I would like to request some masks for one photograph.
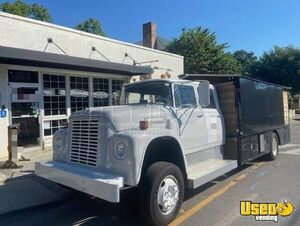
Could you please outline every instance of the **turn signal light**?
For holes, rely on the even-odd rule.
[[[141,121],[139,122],[140,126],[140,129],[143,130],[147,130],[148,128],[148,121]]]

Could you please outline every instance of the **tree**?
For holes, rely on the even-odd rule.
[[[300,92],[300,49],[296,48],[292,46],[282,47],[275,46],[271,51],[265,52],[259,61],[258,65],[257,70],[254,74],[255,77],[260,79],[285,86],[292,87],[292,93]]]
[[[236,59],[241,66],[242,68],[242,74],[245,75],[251,76],[254,72],[256,69],[258,59],[255,55],[254,52],[248,52],[245,50],[238,50],[233,53],[233,57]]]
[[[102,28],[101,24],[99,20],[92,18],[90,18],[78,24],[74,27],[75,29],[83,31],[94,34],[102,36],[105,36],[105,34]]]
[[[51,22],[53,21],[51,16],[48,10],[44,7],[35,3],[31,7],[31,14],[30,18],[38,20],[47,22]]]
[[[28,17],[30,15],[31,9],[30,5],[26,4],[19,0],[17,0],[13,3],[8,2],[4,2],[1,6],[0,5],[1,11],[25,17]]]
[[[37,4],[36,3],[31,5],[23,2],[21,0],[17,0],[13,3],[9,2],[5,2],[2,4],[0,6],[1,11],[29,18],[47,22],[52,22],[52,18],[49,12],[46,8],[41,5]]]
[[[217,44],[215,33],[211,32],[207,29],[199,27],[192,29],[183,29],[182,33],[179,38],[173,39],[166,49],[170,52],[181,55],[185,57],[185,73],[199,73],[222,74],[226,74],[241,73],[241,67],[238,63],[233,57],[232,54],[225,52],[225,49],[229,46],[225,43],[221,44]]]

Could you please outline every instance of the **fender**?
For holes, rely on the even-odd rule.
[[[143,169],[145,165],[145,158],[147,158],[146,153],[149,153],[149,148],[152,144],[156,142],[169,140],[173,140],[177,147],[177,150],[176,150],[181,162],[180,168],[185,172],[183,173],[187,172],[186,164],[186,160],[180,141],[171,135],[165,135],[170,134],[163,130],[157,131],[155,133],[150,129],[146,131],[134,130],[130,131],[123,131],[113,135],[109,139],[109,150],[106,157],[106,169],[110,172],[124,177],[124,181],[126,185],[132,186],[136,186],[140,181]],[[111,145],[115,144],[117,140],[122,140],[127,142],[128,148],[128,155],[126,159],[122,160],[116,160],[110,151],[114,149]],[[167,160],[159,157],[163,157],[163,154],[157,154],[157,161],[165,161]],[[173,156],[176,157],[176,155]]]
[[[141,178],[145,166],[148,167],[144,164],[148,164],[145,161],[145,159],[149,153],[150,152],[154,150],[151,150],[151,145],[157,142],[169,140],[173,140],[178,148],[178,150],[176,150],[177,154],[179,154],[180,157],[183,162],[182,166],[177,166],[182,169],[181,170],[185,171],[183,173],[185,176],[187,172],[187,169],[186,158],[183,152],[182,146],[180,140],[172,136],[156,136],[158,137],[154,137],[150,142],[148,142],[143,151],[143,155],[142,155],[140,168],[139,168],[137,181],[139,182]],[[161,159],[161,161],[163,160],[165,159]]]

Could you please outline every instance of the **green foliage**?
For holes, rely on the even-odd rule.
[[[254,53],[252,52],[248,52],[245,50],[238,50],[233,53],[233,57],[238,61],[242,68],[242,73],[243,75],[252,76],[255,71],[258,61],[258,60]]]
[[[92,18],[90,18],[78,24],[74,27],[75,29],[83,31],[94,34],[102,36],[105,36],[105,34],[102,28],[101,24],[99,20]]]
[[[51,16],[48,10],[44,7],[35,3],[31,7],[31,13],[30,18],[38,20],[47,22],[51,22],[53,21]]]
[[[232,74],[241,72],[241,67],[238,63],[230,53],[226,53],[225,50],[228,46],[226,43],[220,44],[217,43],[216,37],[215,33],[211,32],[207,29],[199,27],[192,29],[183,29],[182,33],[179,38],[173,39],[169,45],[168,45],[166,50],[173,53],[181,55],[185,57],[185,73],[199,73],[222,74]]]
[[[30,5],[26,4],[19,0],[17,0],[13,3],[7,2],[2,3],[0,7],[3,12],[11,13],[12,14],[21,16],[26,17],[28,17],[30,14],[31,13],[31,9]]]
[[[13,3],[9,2],[5,2],[0,5],[0,9],[4,12],[13,14],[38,20],[48,22],[52,22],[52,18],[48,10],[42,6],[36,3],[31,5],[23,2],[21,0],[17,0]]]
[[[300,92],[300,49],[296,48],[292,46],[282,47],[275,46],[275,47],[267,53],[266,51],[260,59],[255,72],[254,75],[257,78],[268,81],[274,83],[290,87],[292,87],[292,94]]]

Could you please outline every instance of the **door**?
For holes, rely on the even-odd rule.
[[[198,104],[197,100],[194,86],[190,85],[174,84],[174,92],[176,112],[179,128],[179,134],[180,140],[185,151],[185,154],[193,153],[198,151],[202,149],[207,143],[208,136],[207,133],[204,116],[201,108]]]
[[[219,146],[225,143],[225,139],[224,134],[222,123],[221,114],[219,105],[216,91],[212,86],[210,89],[210,105],[205,107],[203,107],[203,111],[205,119],[206,128],[208,135],[208,140],[207,140],[209,148]]]
[[[15,83],[10,83],[11,97],[12,124],[17,124],[18,128],[19,128],[18,145],[19,146],[27,147],[39,145],[40,130],[39,127],[39,110],[38,87],[38,83],[21,83],[13,82]]]

